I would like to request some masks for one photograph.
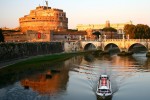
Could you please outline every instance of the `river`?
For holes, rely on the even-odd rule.
[[[101,100],[95,95],[97,83],[100,74],[108,74],[110,77],[113,93],[111,100],[150,100],[150,59],[145,57],[146,53],[139,53],[129,57],[122,57],[115,55],[108,55],[97,57],[96,57],[92,55],[78,56],[68,59],[68,60],[51,65],[44,65],[49,67],[48,68],[48,69],[40,71],[38,71],[35,73],[27,73],[26,77],[23,78],[7,85],[2,86],[0,89],[0,100]]]

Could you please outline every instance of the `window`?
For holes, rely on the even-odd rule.
[[[106,89],[100,89],[100,91],[104,92],[108,90]]]

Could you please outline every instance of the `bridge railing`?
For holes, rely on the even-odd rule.
[[[123,39],[106,39],[105,41],[107,42],[108,41],[123,41]]]
[[[145,42],[150,41],[150,39],[126,39],[129,41],[134,41],[141,42]]]
[[[143,42],[150,42],[150,39],[106,39],[105,42],[109,42],[120,41],[124,41],[122,40],[126,41],[130,41]]]
[[[98,42],[102,42],[99,40],[81,40],[83,41],[87,41]]]

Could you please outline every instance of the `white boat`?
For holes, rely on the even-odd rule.
[[[112,96],[112,92],[110,79],[109,79],[108,75],[100,75],[97,87],[96,94],[99,96],[103,98],[110,97]]]

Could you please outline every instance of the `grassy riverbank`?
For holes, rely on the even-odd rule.
[[[60,62],[58,61],[62,61],[71,57],[81,54],[85,53],[83,52],[77,52],[79,53],[75,52],[77,53],[60,53],[48,55],[41,55],[33,57],[31,57],[19,60],[18,62],[18,60],[14,61],[15,63],[8,65],[6,65],[6,67],[0,69],[0,73],[2,70],[9,69],[15,69],[16,71],[19,70],[23,69],[24,70],[30,68],[34,68],[34,69],[39,67],[42,66],[50,64]]]
[[[75,56],[87,53],[88,52],[77,52],[73,53],[61,53],[49,55],[45,55],[33,57],[22,60],[21,61],[6,67],[0,69],[0,80],[1,80],[0,84],[0,88],[6,85],[11,84],[15,82],[25,78],[35,73],[44,72],[45,70],[50,69],[53,64],[57,64],[57,63],[65,60]]]
[[[6,67],[0,69],[0,80],[1,80],[0,84],[0,88],[4,86],[6,86],[10,84],[13,84],[15,82],[25,78],[31,75],[36,73],[43,72],[51,67],[53,63],[54,63],[58,64],[57,63],[70,58],[79,54],[80,53],[59,53],[61,54],[46,55],[33,57],[25,59],[22,61],[21,59],[21,61]]]

